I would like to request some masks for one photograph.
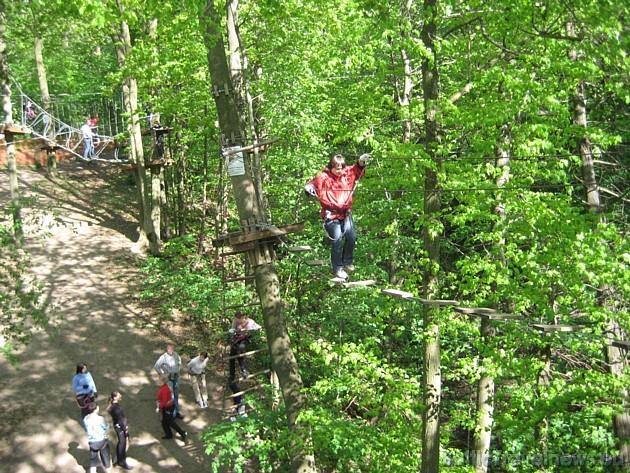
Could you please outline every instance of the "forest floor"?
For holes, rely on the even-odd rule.
[[[139,271],[145,256],[134,251],[137,228],[135,213],[136,190],[129,182],[130,175],[121,173],[116,164],[102,162],[90,163],[72,160],[59,162],[60,178],[48,179],[45,169],[23,168],[19,169],[19,185],[25,229],[25,248],[31,258],[30,272],[43,284],[43,295],[55,320],[47,329],[35,331],[31,342],[18,350],[16,366],[0,356],[3,401],[0,405],[0,470],[4,473],[70,473],[87,471],[89,460],[86,435],[80,423],[80,412],[70,387],[77,363],[87,362],[97,387],[102,414],[111,425],[111,418],[105,411],[108,393],[117,389],[124,395],[121,403],[130,424],[131,440],[128,452],[129,462],[137,472],[200,472],[211,470],[200,436],[207,426],[220,421],[222,400],[221,379],[213,370],[208,377],[209,408],[202,410],[195,404],[191,386],[184,374],[189,358],[184,356],[180,392],[180,406],[185,419],[178,422],[188,433],[188,440],[160,440],[163,433],[154,411],[159,382],[152,366],[170,340],[177,346],[195,345],[196,330],[185,323],[158,321],[150,305],[140,300],[138,291],[144,275]],[[11,202],[8,172],[4,169],[0,174],[0,207]],[[110,439],[115,439],[111,428]]]

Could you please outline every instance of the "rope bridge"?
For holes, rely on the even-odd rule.
[[[19,84],[15,84],[19,90],[24,106],[20,107],[20,123],[24,126],[30,129],[32,136],[43,139],[48,142],[52,142],[64,150],[80,159],[84,159],[82,155],[78,151],[84,143],[83,136],[80,129],[67,124],[48,112],[33,100],[21,91]],[[111,162],[122,162],[118,157],[119,148],[116,142],[115,137],[111,136],[98,134],[98,145],[94,142],[94,155],[91,160],[95,160]],[[114,144],[114,159],[105,159],[103,156],[104,152],[110,144]]]

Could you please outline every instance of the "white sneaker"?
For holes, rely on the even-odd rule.
[[[344,269],[348,272],[354,272],[356,268],[355,267],[354,265],[350,264],[346,265],[345,264]]]
[[[335,272],[335,277],[342,279],[348,279],[349,276],[348,275],[344,269],[342,268]]]

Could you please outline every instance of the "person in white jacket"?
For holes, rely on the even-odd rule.
[[[94,134],[91,127],[91,121],[88,117],[85,122],[81,127],[80,130],[82,134],[82,138],[85,144],[83,155],[83,159],[90,160],[94,157],[94,143],[93,145]]]

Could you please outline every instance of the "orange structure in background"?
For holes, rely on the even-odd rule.
[[[19,166],[46,165],[46,151],[43,149],[46,145],[46,140],[39,138],[33,138],[31,139],[20,139],[15,141],[16,163]],[[0,138],[0,167],[7,167],[7,148],[5,138]],[[71,158],[72,154],[62,149],[58,149],[56,152],[57,161]]]

